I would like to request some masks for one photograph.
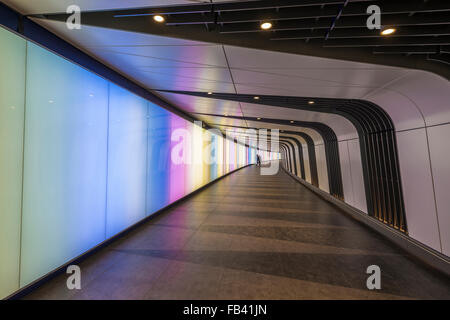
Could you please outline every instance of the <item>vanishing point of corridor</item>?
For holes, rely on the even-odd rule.
[[[82,289],[69,291],[66,286],[67,274],[61,274],[24,298],[29,299],[406,299],[450,298],[450,281],[444,276],[437,274],[412,259],[382,237],[354,221],[295,181],[281,170],[275,176],[261,176],[257,166],[251,166],[231,174],[190,198],[178,204],[89,257],[80,264],[82,272]],[[373,264],[380,266],[382,273],[382,289],[371,291],[366,288],[366,268]]]

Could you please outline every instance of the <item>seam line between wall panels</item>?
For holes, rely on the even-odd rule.
[[[147,212],[148,204],[148,197],[149,169],[149,161],[148,157],[149,145],[149,134],[150,124],[149,126],[150,120],[150,102],[146,100],[146,154],[145,169],[146,167],[145,174],[146,174],[145,181],[145,191],[144,212],[144,218],[145,216],[146,218],[149,213]],[[170,189],[170,181],[169,183],[169,191]]]
[[[26,117],[27,95],[27,86],[28,64],[28,51],[29,43],[25,39],[25,53],[24,86],[24,101],[23,105],[24,109],[23,116],[23,128],[22,135],[23,133],[22,142],[22,174],[21,181],[22,179],[21,188],[21,193],[20,216],[19,241],[19,249],[18,282],[18,289],[22,288],[21,287],[21,281],[22,273],[21,275],[22,267],[22,246],[23,242],[22,240],[23,218],[24,196],[25,165],[25,156],[26,122]]]
[[[448,125],[450,124],[450,122],[445,122],[441,123],[432,125],[426,125],[422,127],[416,127],[407,129],[397,130],[395,131],[396,133],[412,131],[422,129],[424,129],[436,127]],[[343,139],[342,141],[344,141]]]
[[[430,172],[432,182],[432,186],[433,196],[435,207],[435,213],[437,221],[438,237],[439,239],[440,251],[443,252],[442,242],[440,228],[440,224],[439,220],[438,209],[435,191],[435,184],[434,179],[432,162],[430,148],[429,144],[428,131],[426,127],[425,130],[427,146],[427,149],[429,162]]]
[[[236,94],[239,94],[238,93],[234,79],[231,69],[226,51],[224,45],[222,45],[222,50],[224,54],[225,59],[227,66],[228,72],[229,70],[230,77],[232,81],[233,87],[235,91]],[[244,119],[245,125],[246,123],[247,128],[249,128],[248,123],[242,108],[241,102],[238,101],[239,107],[242,115]]]
[[[109,165],[109,139],[110,131],[109,133],[110,125],[109,127],[110,119],[110,93],[111,95],[110,88],[110,83],[108,80],[107,85],[107,95],[108,93],[107,102],[107,127],[106,131],[107,135],[106,140],[107,138],[106,145],[106,179],[105,206],[105,215],[104,236],[105,234],[104,240],[108,239],[107,234],[107,229],[108,207],[108,187]]]
[[[353,182],[352,170],[350,154],[349,146],[348,142],[346,142],[347,150],[347,155],[349,163],[349,168],[351,183],[352,192],[353,200],[353,205],[355,208],[354,204],[356,203],[356,199]]]

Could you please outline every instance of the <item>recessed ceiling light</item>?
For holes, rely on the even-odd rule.
[[[290,121],[290,123],[294,123],[294,121]]]
[[[211,92],[206,93],[209,95],[210,95],[214,94]]]
[[[258,116],[257,120],[261,120],[260,116],[259,118]]]
[[[263,22],[260,27],[262,28],[260,29],[267,30],[268,30],[272,28],[272,23],[268,22]]]
[[[381,35],[388,36],[386,35],[390,35],[396,32],[396,29],[394,28],[388,28],[384,29],[381,33]]]
[[[261,98],[258,96],[254,96],[254,100],[259,100]]]
[[[165,21],[165,18],[163,16],[159,15],[155,15],[153,18],[156,22],[161,23]]]

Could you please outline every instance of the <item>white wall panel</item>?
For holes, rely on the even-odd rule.
[[[148,105],[147,101],[115,85],[110,84],[108,155],[108,175],[106,233],[108,238],[146,217],[147,151],[147,117]]]
[[[294,151],[296,156],[296,160],[297,176],[300,177],[301,177],[301,173],[300,156],[299,149],[295,142],[292,142],[294,146]],[[301,150],[300,151],[301,153]]]
[[[435,190],[439,226],[442,248],[442,252],[450,257],[450,199],[449,195],[450,185],[450,146],[449,142],[450,132],[450,124],[428,128],[428,134],[430,151]]]
[[[311,183],[311,173],[309,156],[308,149],[306,145],[302,145],[303,153],[304,157],[305,173],[305,180],[310,183]]]
[[[347,141],[349,160],[350,160],[349,164],[351,169],[351,173],[353,190],[353,196],[354,206],[360,210],[367,213],[367,204],[366,197],[362,164],[361,156],[360,145],[359,139]]]
[[[328,174],[327,169],[327,165],[324,145],[317,145],[315,146],[316,154],[316,158],[318,174],[319,186],[319,188],[329,193]]]
[[[344,192],[344,196],[345,202],[353,206],[354,206],[353,191],[352,179],[350,163],[349,155],[348,150],[347,141],[340,141],[339,144],[339,154],[341,171],[342,177],[342,181]]]
[[[413,238],[431,247],[436,250],[441,251],[439,236],[438,231],[438,226],[433,188],[425,129],[418,129],[416,130],[407,131],[397,133],[398,149],[403,191],[406,211],[406,219],[409,235]]]

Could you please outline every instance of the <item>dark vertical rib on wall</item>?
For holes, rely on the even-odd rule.
[[[286,167],[289,171],[290,169],[290,157],[289,152],[286,146],[283,143],[283,147],[285,151],[286,161]]]

